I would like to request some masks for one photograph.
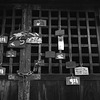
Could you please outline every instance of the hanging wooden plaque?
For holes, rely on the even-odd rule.
[[[66,77],[66,85],[80,85],[80,77],[70,76],[72,77]]]
[[[71,61],[67,62],[66,63],[66,68],[70,68],[68,69],[72,68],[75,68],[77,66],[76,63],[77,62]]]
[[[75,75],[89,75],[89,72],[87,67],[76,67],[75,70]]]
[[[60,30],[55,31],[55,35],[60,36],[60,35],[64,35],[65,31],[64,33],[64,30],[58,29]]]
[[[27,40],[26,38],[26,43],[37,44],[38,44],[42,43],[42,39],[41,35],[35,32],[36,33],[28,33]]]
[[[0,75],[5,75],[6,72],[6,68],[2,67],[0,67]]]
[[[56,59],[65,59],[65,53],[56,53]]]
[[[0,36],[0,43],[7,43],[8,39],[8,37],[6,36]]]
[[[46,52],[45,53],[45,57],[48,58],[55,58],[55,52],[53,51],[48,51]]]
[[[34,20],[34,26],[46,26],[46,20],[45,20],[39,19],[41,20]]]
[[[58,50],[64,50],[64,41],[63,36],[58,36]]]
[[[6,52],[6,57],[16,57],[16,51],[11,50],[9,51]]]

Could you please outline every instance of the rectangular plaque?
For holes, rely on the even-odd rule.
[[[65,53],[56,53],[56,59],[65,59]]]
[[[75,75],[89,75],[89,72],[87,67],[76,67],[75,70]]]
[[[60,36],[60,35],[64,35],[64,30],[58,29],[60,30],[55,31],[55,35]]]
[[[66,85],[80,85],[80,77],[70,76],[72,77],[66,77]]]
[[[6,52],[6,57],[16,57],[16,51],[11,50],[9,51]]]
[[[9,74],[8,77],[8,79],[13,80],[15,79],[15,75],[11,74]]]
[[[45,53],[45,57],[48,58],[55,58],[55,52],[53,51],[48,51],[46,52]]]
[[[36,60],[34,61],[35,65],[40,65],[40,66],[44,65],[44,60]]]
[[[34,20],[34,26],[46,26],[46,20],[45,20],[39,19],[41,20]]]
[[[0,68],[0,75],[5,75],[6,69],[7,68],[1,67]]]
[[[41,34],[35,33],[28,33],[28,36],[26,40],[26,43],[38,44],[42,43],[42,39]]]
[[[8,39],[8,37],[6,36],[0,36],[0,43],[7,43]]]
[[[63,36],[58,36],[58,50],[64,50],[64,41]]]
[[[70,68],[68,69],[72,68],[75,68],[76,66],[76,62],[72,61],[68,61],[70,62],[66,62],[66,68]]]

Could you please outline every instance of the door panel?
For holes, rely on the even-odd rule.
[[[70,100],[74,99],[76,100],[80,100],[80,96],[79,87],[81,86],[67,86],[65,85],[65,81],[31,81],[30,90],[30,100],[34,99],[37,100],[66,100],[66,99]]]
[[[0,100],[12,100],[14,97],[14,100],[18,100],[18,86],[17,82],[11,81],[7,81],[3,80],[1,81],[0,82]]]
[[[83,84],[83,99],[81,100],[99,100],[100,98],[100,94],[99,96],[100,90],[100,86],[99,88],[100,82],[100,81],[84,81]]]

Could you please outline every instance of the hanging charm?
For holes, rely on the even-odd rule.
[[[0,36],[0,43],[7,43],[8,39],[8,37],[6,36]]]
[[[34,26],[46,26],[46,20],[45,20],[39,19],[41,20],[34,20]]]

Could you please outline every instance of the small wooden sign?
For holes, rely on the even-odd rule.
[[[55,52],[53,51],[48,51],[46,52],[45,53],[45,57],[48,58],[55,58]]]
[[[65,53],[56,53],[56,59],[65,59]]]
[[[46,20],[45,20],[39,19],[41,20],[34,20],[34,26],[46,26]]]
[[[0,75],[5,75],[6,72],[6,68],[2,67],[0,67]]]
[[[60,30],[55,31],[55,35],[60,36],[60,35],[64,35],[65,31],[64,33],[64,30],[58,29]]]
[[[44,65],[44,60],[35,60],[34,63],[35,65],[39,65],[40,66]]]
[[[11,74],[9,74],[8,77],[8,79],[13,80],[15,79],[15,75]]]
[[[87,67],[76,67],[75,70],[75,75],[89,75],[89,72]]]
[[[75,68],[76,66],[76,62],[72,61],[68,61],[70,62],[66,62],[66,68],[70,68],[68,69],[72,68]]]
[[[6,57],[16,57],[16,51],[11,50],[9,51],[6,52]]]
[[[80,77],[70,76],[72,77],[66,77],[66,85],[80,85]]]
[[[0,36],[0,43],[7,43],[8,39],[8,37],[6,36]]]
[[[41,74],[32,74],[32,79],[35,80],[40,80],[41,78]]]
[[[36,33],[28,33],[28,36],[26,40],[26,43],[38,44],[42,43],[42,38],[40,34]]]
[[[63,36],[58,36],[58,50],[64,50],[64,41]]]

